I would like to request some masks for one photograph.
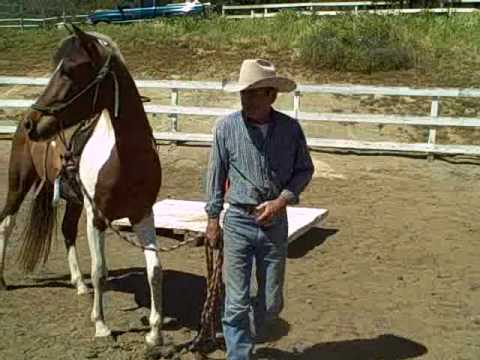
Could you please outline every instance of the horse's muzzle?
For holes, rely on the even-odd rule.
[[[39,141],[46,140],[54,136],[57,131],[56,120],[53,116],[45,115],[38,111],[32,109],[27,115],[23,123],[24,128],[30,140],[35,141]]]

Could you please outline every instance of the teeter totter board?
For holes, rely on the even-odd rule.
[[[186,238],[190,236],[199,237],[203,237],[207,223],[207,216],[205,212],[205,202],[199,201],[190,201],[170,199],[165,199],[154,204],[153,209],[156,229],[170,230],[178,234],[185,234]],[[287,207],[287,213],[289,228],[288,239],[289,243],[296,239],[312,228],[319,226],[328,214],[328,209],[297,207]],[[129,228],[131,225],[127,218],[114,221],[112,225],[119,227],[121,229]]]

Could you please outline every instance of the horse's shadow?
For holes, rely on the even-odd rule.
[[[408,339],[391,334],[384,334],[375,338],[367,339],[360,339],[341,341],[320,343],[309,347],[294,346],[292,351],[284,351],[273,348],[262,348],[257,350],[256,355],[257,358],[265,358],[275,360],[290,360],[315,360],[319,359],[326,360],[347,360],[376,359],[395,360],[410,359],[421,356],[427,353],[428,349],[424,345]]]
[[[163,316],[175,319],[178,326],[183,326],[193,329],[198,329],[201,313],[206,296],[206,279],[202,276],[186,272],[171,270],[163,270]],[[106,290],[133,294],[135,305],[130,310],[136,310],[142,308],[150,308],[150,295],[145,268],[139,267],[130,268],[114,269],[109,270],[109,277]],[[288,257],[293,260],[305,256],[308,252],[321,245],[332,235],[336,233],[337,229],[323,229],[313,228],[290,244],[288,250]],[[42,288],[57,287],[71,288],[69,281],[69,275],[57,275],[41,272],[36,274],[25,284],[9,286],[9,290],[38,287]],[[277,337],[285,336],[289,326],[282,326],[282,334]],[[90,279],[89,275],[85,273],[85,280]]]
[[[194,329],[198,328],[201,313],[206,296],[206,282],[205,277],[189,273],[172,270],[163,270],[163,316],[175,319],[182,325]],[[109,272],[109,276],[108,287],[110,291],[116,291],[133,294],[135,303],[138,308],[150,308],[150,294],[146,274],[144,268],[126,268],[113,270]]]

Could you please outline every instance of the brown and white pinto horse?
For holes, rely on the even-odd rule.
[[[56,68],[46,88],[19,126],[13,139],[9,171],[9,184],[6,204],[0,215],[0,288],[7,289],[3,275],[7,242],[15,221],[15,216],[26,194],[32,187],[36,188],[30,222],[23,240],[20,259],[26,270],[33,270],[38,261],[47,260],[55,217],[52,203],[55,179],[61,167],[60,155],[64,147],[64,130],[81,125],[99,115],[94,129],[81,154],[79,165],[79,176],[84,187],[84,205],[67,201],[62,227],[67,250],[72,283],[76,286],[78,293],[84,293],[86,289],[78,264],[75,243],[78,223],[83,206],[86,210],[88,242],[91,256],[91,275],[94,292],[94,301],[91,318],[95,325],[95,337],[109,336],[111,332],[104,322],[103,294],[107,273],[104,250],[104,232],[107,226],[105,219],[112,220],[125,217],[129,219],[144,251],[151,296],[150,331],[145,338],[149,345],[161,345],[162,307],[162,273],[158,255],[152,209],[161,184],[161,166],[154,144],[152,132],[137,89],[117,48],[103,35],[86,33],[74,26],[72,35],[63,40],[54,57]]]

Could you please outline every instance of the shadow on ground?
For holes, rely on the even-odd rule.
[[[291,352],[270,348],[262,348],[256,351],[256,359],[270,359],[275,360],[280,359],[311,360],[371,360],[375,359],[392,360],[412,359],[426,354],[428,350],[424,345],[405,338],[390,334],[385,334],[374,338],[320,343],[310,347],[302,348],[302,346],[294,347]]]
[[[301,258],[309,252],[319,246],[320,246],[330,237],[336,234],[339,231],[336,229],[312,228],[304,234],[295,240],[290,243],[288,249],[288,259],[296,259]]]

